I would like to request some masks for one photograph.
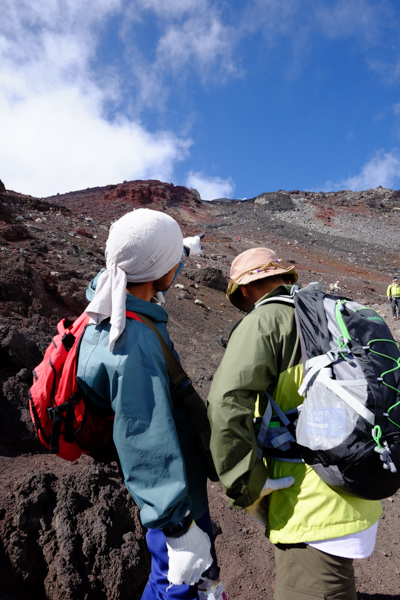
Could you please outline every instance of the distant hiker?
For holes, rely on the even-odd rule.
[[[336,281],[336,282],[329,285],[329,288],[332,294],[339,294],[340,290],[339,283],[339,281]]]
[[[392,282],[387,289],[387,297],[391,303],[393,319],[397,320],[400,316],[400,286],[399,281],[397,276],[394,276]]]
[[[285,412],[296,407],[303,402],[297,391],[302,379],[301,349],[295,322],[293,306],[282,302],[265,304],[256,308],[261,301],[281,294],[287,295],[298,276],[293,266],[280,262],[275,252],[266,248],[255,248],[242,253],[232,262],[227,295],[234,305],[247,314],[233,329],[222,361],[213,379],[208,399],[208,413],[212,429],[211,448],[216,468],[231,505],[239,510],[251,506],[263,495],[268,495],[265,507],[267,514],[266,534],[275,546],[276,572],[275,600],[305,600],[311,598],[336,598],[342,600],[357,600],[352,559],[368,557],[373,551],[381,508],[380,502],[364,500],[338,493],[325,484],[311,467],[300,461],[292,462],[290,457],[281,460],[258,458],[258,447],[254,420],[263,415],[267,405],[265,390],[269,392],[278,406]]]
[[[169,288],[180,266],[184,243],[178,223],[166,214],[148,209],[139,209],[125,215],[111,226],[106,248],[107,269],[98,274],[88,287],[87,297],[91,301],[86,310],[92,319],[82,339],[77,376],[81,387],[95,406],[102,408],[111,407],[115,415],[113,436],[127,488],[140,510],[141,523],[148,529],[146,538],[151,557],[151,572],[142,598],[148,600],[194,599],[198,597],[195,584],[212,563],[214,553],[206,487],[207,476],[198,447],[197,435],[186,408],[171,382],[158,337],[144,322],[126,317],[126,310],[149,317],[171,349],[172,345],[167,332],[168,314],[153,298]],[[191,238],[189,246],[197,242]]]

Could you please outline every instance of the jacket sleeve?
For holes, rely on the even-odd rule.
[[[391,293],[391,285],[389,285],[387,289],[387,297],[390,297]]]
[[[155,334],[146,332],[146,343],[138,342],[124,359],[111,384],[112,407],[115,413],[114,428],[114,438],[128,490],[139,507],[142,524],[148,528],[162,528],[177,525],[191,507],[191,499],[188,495],[188,489],[185,466],[171,410],[170,382],[166,367]]]
[[[255,404],[258,394],[268,389],[277,379],[278,368],[276,356],[277,352],[272,350],[271,334],[267,332],[258,315],[252,313],[246,317],[233,333],[220,366],[215,374],[208,399],[208,414],[212,428],[211,449],[217,471],[227,495],[231,498],[231,504],[237,508],[244,508],[252,504],[258,497],[267,478],[267,470],[263,462],[257,458],[257,445],[253,422]],[[279,344],[279,339],[275,339],[274,348]]]

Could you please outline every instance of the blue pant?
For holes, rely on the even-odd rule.
[[[153,529],[149,529],[146,535],[146,540],[148,548],[151,554],[151,572],[141,600],[195,600],[198,598],[196,586],[189,586],[184,584],[179,586],[173,585],[167,592],[167,589],[170,585],[167,578],[168,568],[168,556],[165,536],[161,530]],[[210,517],[208,510],[200,519],[196,520],[196,524],[209,535],[212,546],[211,552],[215,562],[216,560]]]

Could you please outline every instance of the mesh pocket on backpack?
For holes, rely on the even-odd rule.
[[[351,407],[338,395],[332,390],[326,386],[324,382],[317,379],[310,386],[301,410],[296,430],[296,437],[299,444],[314,450],[328,450],[341,444],[350,434],[354,429],[359,416],[358,412]],[[341,386],[364,406],[367,400],[367,383],[360,385],[352,385],[352,382],[341,382]]]

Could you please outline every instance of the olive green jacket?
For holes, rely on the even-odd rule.
[[[380,503],[363,500],[335,492],[321,480],[309,466],[303,463],[291,463],[257,458],[257,445],[252,418],[263,414],[267,403],[260,395],[267,389],[285,412],[303,401],[296,391],[302,380],[301,352],[294,319],[294,310],[291,306],[273,303],[256,308],[248,313],[232,333],[220,366],[215,374],[208,399],[208,414],[212,428],[211,449],[216,468],[231,505],[240,509],[252,505],[259,496],[267,477],[276,478],[292,475],[296,483],[290,488],[273,492],[269,497],[269,520],[266,532],[272,543],[300,543],[340,537],[366,529],[377,521],[382,511]],[[280,286],[259,300],[279,294],[288,294],[290,287]]]

